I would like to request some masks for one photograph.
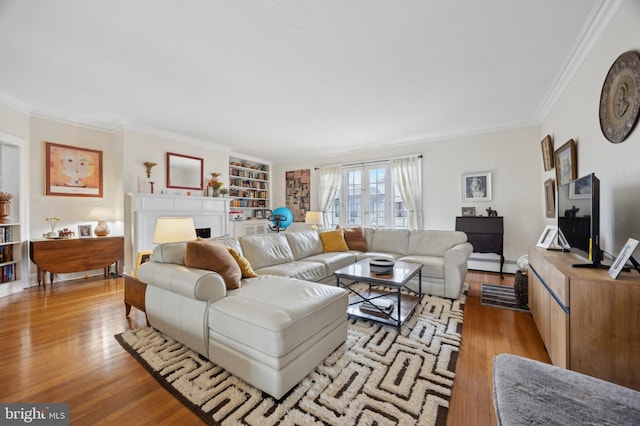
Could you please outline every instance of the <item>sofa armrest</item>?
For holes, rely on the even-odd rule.
[[[455,264],[459,264],[466,263],[473,251],[473,247],[470,243],[466,242],[455,245],[445,252],[445,264],[449,262],[453,262]]]
[[[208,270],[188,267],[181,265],[150,261],[142,264],[139,268],[137,273],[139,279],[149,285],[161,288],[166,290],[195,300],[214,301],[226,297],[226,286],[224,280],[218,273]]]
[[[472,253],[473,249],[472,245],[467,242],[458,244],[451,248],[446,252],[444,257],[445,281],[445,292],[444,297],[455,299],[459,296],[467,274],[468,265],[467,262]]]

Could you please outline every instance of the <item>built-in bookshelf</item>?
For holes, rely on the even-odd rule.
[[[255,214],[256,210],[270,210],[270,183],[269,166],[265,164],[238,158],[230,157],[229,162],[229,196],[231,199],[230,205],[231,209],[243,209],[245,216],[251,217],[256,216],[261,217]]]
[[[11,223],[7,224],[0,224],[0,283],[7,283],[21,280],[21,265],[24,242],[21,239],[20,224],[16,223]]]

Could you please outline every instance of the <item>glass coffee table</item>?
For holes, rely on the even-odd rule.
[[[347,313],[352,316],[369,319],[380,322],[397,326],[398,330],[414,311],[422,296],[422,279],[421,270],[424,265],[396,260],[392,272],[388,274],[377,274],[370,271],[369,259],[365,259],[335,271],[336,285],[349,290],[353,294],[350,298]],[[419,285],[417,293],[405,286],[417,274]],[[358,282],[368,284],[368,288],[359,290],[355,287]],[[387,304],[394,306],[388,311],[382,309]],[[368,309],[364,310],[360,307],[364,302]],[[386,289],[372,288],[373,284]],[[411,293],[401,293],[403,288]],[[352,280],[347,283],[343,280]]]

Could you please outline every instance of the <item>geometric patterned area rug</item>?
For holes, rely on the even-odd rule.
[[[277,400],[230,374],[217,365],[151,327],[142,327],[114,336],[164,387],[208,424],[235,425],[383,425],[409,424],[414,425],[445,425],[461,336],[466,291],[457,301],[425,295],[413,314],[398,333],[395,327],[363,319],[349,318],[347,341],[341,345],[321,364],[281,399]]]
[[[481,304],[484,305],[508,309],[523,312],[529,312],[529,310],[525,307],[520,306],[516,300],[514,288],[515,287],[495,284],[481,283]]]

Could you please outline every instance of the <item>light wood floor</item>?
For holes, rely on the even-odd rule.
[[[110,424],[157,424],[176,425],[203,424],[200,420],[159,385],[115,340],[113,336],[129,328],[145,325],[145,315],[133,307],[130,318],[124,316],[123,291],[123,278],[105,280],[58,283],[46,288],[32,288],[0,299],[0,402],[67,402],[71,408],[71,423],[79,425]],[[549,362],[530,315],[508,310],[480,306],[480,282],[512,284],[513,276],[506,275],[502,281],[497,274],[470,272],[467,281],[471,284],[465,311],[462,343],[458,360],[448,420],[449,425],[492,425],[496,422],[492,404],[491,361],[496,353],[509,352]]]

